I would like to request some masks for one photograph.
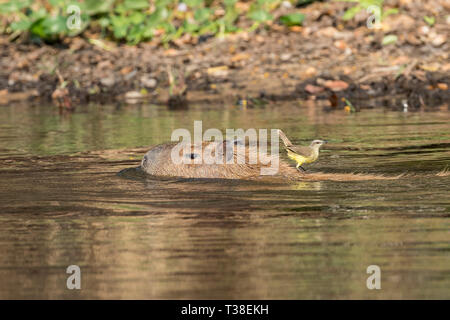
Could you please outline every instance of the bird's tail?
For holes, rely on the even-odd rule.
[[[293,145],[289,139],[287,137],[282,130],[278,129],[278,133],[281,138],[283,142],[286,147],[292,147]]]

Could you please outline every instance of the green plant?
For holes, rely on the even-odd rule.
[[[344,14],[342,18],[345,22],[346,21],[353,19],[356,14],[362,11],[367,11],[373,9],[375,7],[379,8],[379,16],[380,22],[384,20],[387,16],[398,13],[398,9],[393,8],[385,10],[384,7],[384,0],[334,0],[341,2],[351,2],[357,4],[353,7],[349,8]],[[377,13],[373,11],[370,12],[376,15]]]
[[[382,42],[382,44],[383,46],[396,43],[398,39],[396,35],[389,34],[389,35],[384,36]]]
[[[69,6],[78,3],[74,1],[64,0],[50,0],[51,10],[49,10],[44,6],[33,6],[33,0],[17,0],[0,4],[0,14],[8,15],[12,15],[16,18],[8,26],[14,37],[24,32],[29,32],[31,36],[50,41],[58,39],[61,36],[69,35],[70,36],[76,35],[83,31],[87,26],[89,21],[89,16],[82,13],[80,17],[82,22],[77,30],[70,30],[67,26],[67,20],[69,16],[65,14]]]
[[[424,20],[430,27],[434,25],[436,20],[435,17],[431,16],[432,17],[428,16],[424,16],[423,18]]]
[[[94,32],[100,32],[103,37],[132,44],[155,39],[159,42],[164,44],[177,39],[187,34],[193,37],[197,37],[208,34],[220,36],[229,33],[242,31],[242,25],[252,26],[248,30],[252,30],[263,24],[273,21],[273,10],[280,6],[282,0],[257,0],[238,4],[237,0],[214,1],[209,0],[80,0],[11,0],[0,4],[0,14],[6,18],[0,19],[4,23],[1,29],[13,39],[23,34],[49,42],[58,41],[66,37],[78,35],[88,29]],[[304,16],[299,13],[290,13],[280,18],[280,22],[288,26],[299,25],[303,22]],[[70,10],[71,6],[76,6],[79,10],[77,18]],[[79,23],[76,28],[70,27],[76,17]]]
[[[280,22],[287,26],[291,26],[300,25],[302,24],[305,18],[305,15],[301,13],[292,13],[290,14],[284,15],[280,17]]]

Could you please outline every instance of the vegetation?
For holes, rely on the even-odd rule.
[[[351,2],[356,4],[356,5],[348,9],[343,16],[343,20],[351,20],[357,14],[362,11],[370,11],[370,13],[377,15],[379,12],[379,16],[380,22],[384,20],[389,15],[398,13],[398,9],[393,8],[385,10],[384,5],[384,0],[337,0],[335,1]],[[379,11],[378,12],[373,9],[378,7]]]
[[[235,0],[216,1],[212,0],[151,0],[86,0],[82,1],[64,0],[33,1],[29,0],[11,0],[0,4],[0,13],[2,17],[2,32],[10,34],[11,40],[27,33],[32,38],[49,42],[58,41],[65,37],[78,35],[88,29],[98,31],[104,36],[131,44],[136,44],[142,41],[156,39],[164,43],[174,40],[186,34],[195,37],[207,35],[221,35],[242,30],[242,25],[255,29],[261,25],[274,22],[273,11],[282,4],[282,0],[261,0],[242,2]],[[301,25],[305,17],[301,13],[295,12],[290,14],[278,17],[277,22],[288,26]]]

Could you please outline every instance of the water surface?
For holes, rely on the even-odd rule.
[[[51,106],[34,107],[10,106],[1,108],[0,129],[0,298],[136,298],[271,299],[450,298],[450,176],[437,174],[450,165],[450,118],[448,110],[424,113],[398,113],[376,109],[354,114],[339,112],[325,112],[319,107],[306,107],[296,103],[248,110],[222,106],[197,106],[185,111],[171,111],[155,106],[80,106],[74,114],[61,114]],[[312,172],[359,172],[392,175],[408,172],[409,176],[396,180],[331,182],[292,182],[161,179],[135,176],[117,176],[121,169],[137,166],[147,146],[168,141],[175,128],[193,129],[193,120],[203,120],[203,128],[282,128],[295,143],[306,144],[317,137],[331,142],[322,152],[320,160],[307,168]],[[81,266],[82,290],[67,290],[65,269],[72,264]],[[382,290],[367,290],[368,265],[379,265],[382,275]]]

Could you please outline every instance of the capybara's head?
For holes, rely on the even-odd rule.
[[[261,157],[256,146],[250,146],[238,140],[228,141],[224,141],[204,142],[200,144],[164,144],[153,147],[145,154],[141,163],[141,169],[147,173],[152,175],[165,176],[174,176],[194,178],[224,178],[239,179],[253,177],[266,174],[263,169],[274,167],[275,174],[278,172],[278,154],[274,155],[268,155],[264,158]]]
[[[149,173],[156,171],[159,166],[166,161],[167,161],[167,151],[169,150],[168,145],[157,145],[148,151],[144,156],[141,162],[141,169],[146,172]]]

